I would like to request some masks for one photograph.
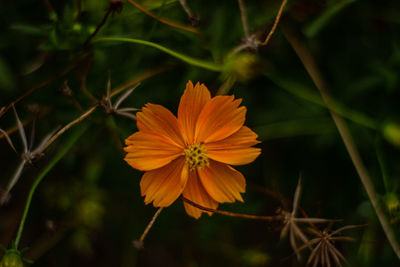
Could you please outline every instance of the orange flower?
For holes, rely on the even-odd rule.
[[[165,207],[171,205],[181,194],[186,198],[204,207],[217,209],[218,203],[240,201],[244,202],[240,194],[245,192],[246,181],[241,173],[234,169],[229,165],[243,165],[254,161],[261,152],[259,148],[250,147],[259,142],[255,133],[244,125],[246,108],[240,107],[241,99],[234,100],[234,96],[216,96],[211,98],[210,93],[204,84],[197,83],[195,87],[190,80],[180,100],[177,118],[168,110],[162,106],[148,103],[137,115],[137,123],[138,131],[127,138],[125,150],[127,154],[124,160],[134,168],[145,172],[140,183],[141,193],[146,204],[153,202],[154,207]],[[203,211],[184,202],[185,211],[191,216],[199,218]]]

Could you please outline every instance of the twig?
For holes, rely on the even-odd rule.
[[[49,163],[39,175],[32,186],[29,193],[20,223],[14,244],[14,249],[18,249],[19,244],[24,226],[28,213],[32,199],[36,189],[39,184],[48,173],[69,150],[84,132],[86,130],[86,126],[77,130],[70,138],[62,149]]]
[[[139,249],[143,248],[143,244],[144,240],[155,221],[163,209],[163,207],[160,207],[156,212],[151,220],[145,229],[139,240],[134,240],[134,246]]]
[[[179,197],[185,202],[197,208],[205,211],[219,214],[232,217],[242,218],[254,220],[273,221],[281,221],[284,219],[281,215],[269,216],[261,216],[245,214],[229,212],[228,211],[218,210],[210,208],[204,207],[196,203],[195,203],[188,199],[182,196]]]
[[[40,154],[49,146],[61,135],[70,128],[76,124],[83,120],[91,114],[98,106],[99,105],[95,105],[79,117],[65,126],[61,129],[53,136],[48,140],[46,144],[41,147],[41,149],[36,153]]]
[[[129,3],[134,6],[142,12],[148,16],[153,18],[164,24],[183,30],[197,34],[200,34],[200,32],[196,29],[192,27],[182,25],[165,19],[159,17],[154,14],[133,0],[128,0]]]
[[[388,240],[397,256],[400,260],[400,248],[393,231],[386,217],[384,212],[379,203],[378,197],[368,172],[363,162],[358,150],[348,129],[346,122],[336,113],[331,110],[330,107],[333,101],[327,90],[327,86],[313,58],[303,42],[302,42],[288,29],[284,27],[284,33],[287,39],[299,57],[320,93],[329,110],[333,120],[348,152],[354,166],[358,174],[370,200],[376,212],[378,218],[380,222]]]
[[[246,39],[250,38],[249,37],[249,33],[247,19],[246,12],[243,0],[238,0],[239,8],[240,10],[242,23],[245,36]]]
[[[1,117],[13,106],[24,98],[28,96],[35,91],[55,81],[61,77],[68,73],[77,66],[80,61],[80,59],[78,59],[73,62],[65,69],[59,73],[48,79],[34,86],[18,97],[10,103],[5,107],[0,110],[0,117]]]
[[[187,14],[190,20],[193,17],[192,13],[189,7],[186,2],[186,0],[179,0],[180,3],[182,7]]]
[[[264,41],[264,42],[259,43],[260,46],[265,46],[267,45],[269,41],[276,29],[283,11],[284,8],[287,2],[287,0],[283,0],[282,2],[274,23],[269,33]]]
[[[94,32],[88,37],[83,46],[85,49],[91,40],[99,31],[104,25],[106,22],[110,14],[115,14],[113,13],[117,11],[119,13],[122,9],[122,1],[113,1],[111,0],[108,7],[106,8],[106,12],[103,18],[96,28]]]

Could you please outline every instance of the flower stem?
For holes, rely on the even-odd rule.
[[[135,240],[134,243],[135,246],[140,249],[141,248],[143,248],[143,244],[144,240],[148,233],[151,228],[159,215],[163,209],[163,207],[160,207],[156,212],[151,220],[145,229],[139,240]]]
[[[17,249],[20,242],[21,237],[24,226],[30,206],[32,199],[36,189],[39,184],[48,173],[65,155],[84,132],[88,128],[85,126],[77,129],[72,135],[65,143],[61,151],[57,154],[55,156],[44,169],[40,174],[32,186],[29,193],[20,223],[14,244],[14,248]]]
[[[170,49],[155,43],[143,40],[130,38],[118,37],[100,37],[93,40],[96,41],[114,41],[127,42],[139,44],[152,47],[164,52],[189,64],[195,66],[213,71],[219,72],[223,69],[222,65],[217,64],[212,62],[205,61],[188,56],[174,51]]]

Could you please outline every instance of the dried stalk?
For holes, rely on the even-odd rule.
[[[276,17],[273,25],[269,33],[266,38],[263,42],[259,43],[259,46],[265,46],[267,45],[269,41],[276,29],[283,11],[284,8],[287,2],[287,0],[283,0],[281,4],[280,8]]]
[[[61,129],[53,136],[48,140],[46,144],[42,146],[40,150],[39,149],[38,154],[40,154],[45,150],[61,135],[66,131],[89,116],[98,106],[99,105],[96,105],[92,107],[87,111],[79,117],[65,126]]]

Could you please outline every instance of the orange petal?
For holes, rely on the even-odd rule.
[[[188,172],[184,157],[180,157],[169,164],[163,167],[145,173],[142,178],[140,182],[141,193],[145,198],[144,202],[148,205],[151,201],[155,207],[165,207],[171,205],[181,194],[185,187],[186,183],[188,179]]]
[[[242,147],[249,147],[254,145],[260,143],[260,141],[256,140],[259,136],[249,128],[246,126],[242,126],[237,132],[230,136],[224,139],[219,141],[206,143],[207,150],[220,150],[237,148]]]
[[[218,207],[218,203],[213,199],[209,195],[205,190],[199,179],[196,171],[190,171],[188,181],[185,188],[183,192],[183,196],[191,201],[204,207],[215,209]],[[199,218],[204,211],[201,210],[185,202],[184,201],[184,206],[187,214],[197,219]],[[210,212],[205,212],[209,215],[213,214]]]
[[[222,140],[215,142],[204,144],[207,151],[207,156],[212,159],[224,163],[234,165],[242,165],[247,164],[255,160],[261,152],[261,149],[257,148],[249,147],[260,142],[255,139],[259,136],[246,126],[243,126],[239,131],[228,137]]]
[[[199,178],[205,189],[212,198],[218,202],[233,202],[237,200],[244,202],[240,194],[241,193],[245,192],[246,182],[242,174],[231,167],[225,164],[210,160],[210,165],[204,169],[198,170]]]
[[[207,102],[211,100],[210,92],[204,84],[197,83],[194,88],[191,81],[189,81],[186,86],[186,88],[180,100],[178,111],[178,121],[182,127],[184,134],[185,141],[189,144],[192,144],[194,141],[194,134],[196,122],[199,115],[202,109]]]
[[[125,157],[125,161],[134,168],[139,169],[137,170],[147,171],[156,169],[166,165],[176,158],[183,154],[183,150],[177,146],[164,136],[140,132],[136,132],[127,138],[125,141],[128,146],[123,149],[128,153]]]
[[[195,132],[195,142],[213,142],[221,140],[237,132],[243,125],[245,120],[246,108],[242,106],[238,108],[241,102],[241,99],[234,100],[234,96],[216,96],[206,103],[199,115],[196,125]]]
[[[252,162],[259,156],[261,152],[260,148],[249,147],[237,148],[225,150],[208,150],[207,145],[206,147],[207,151],[207,155],[209,158],[214,160],[220,162],[232,165],[244,165]]]
[[[139,112],[136,114],[137,118],[137,126],[139,130],[143,132],[161,135],[165,137],[178,146],[184,147],[184,143],[178,122],[175,116],[167,109],[160,105],[152,104],[148,103],[142,108],[142,112]]]

